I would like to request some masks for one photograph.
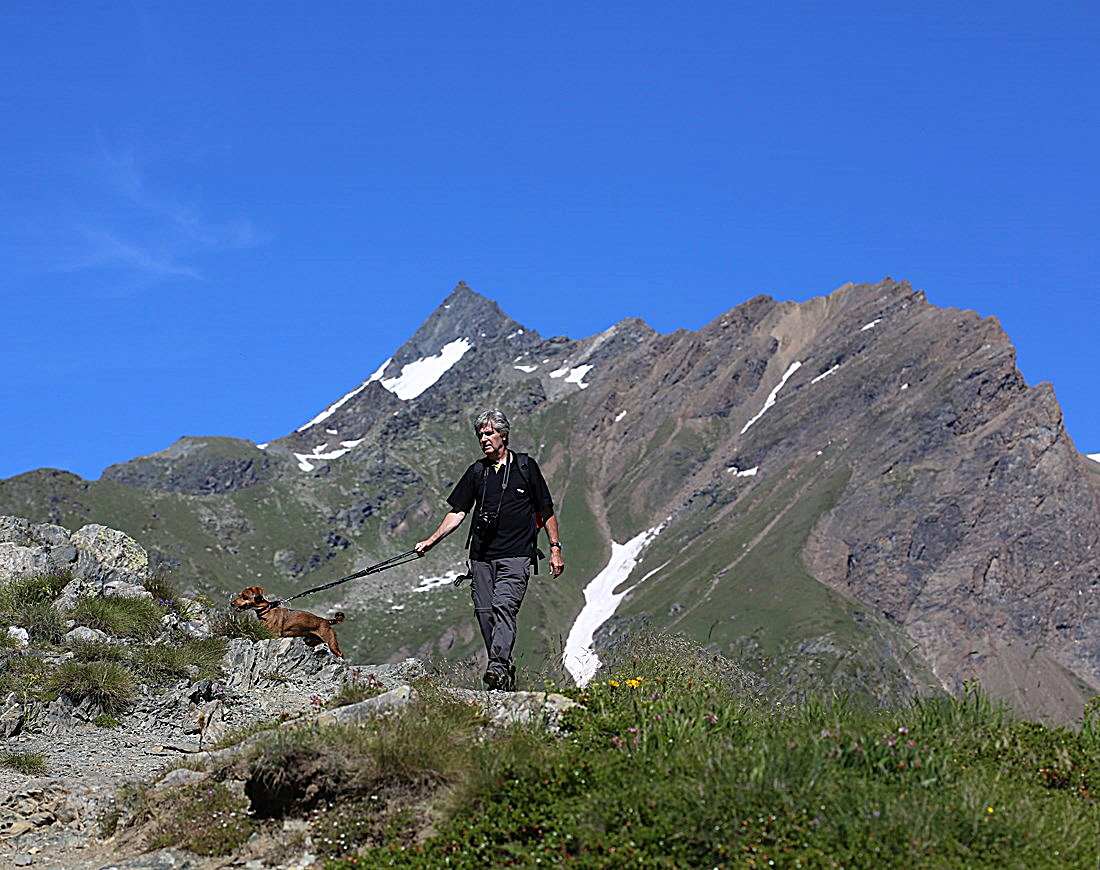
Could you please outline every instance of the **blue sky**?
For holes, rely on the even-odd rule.
[[[8,3],[0,36],[4,130],[0,137],[0,286],[4,327],[0,350],[0,478],[40,467],[66,468],[94,480],[106,465],[165,448],[182,434],[225,434],[262,441],[290,432],[372,373],[462,279],[543,335],[587,336],[627,316],[640,316],[660,331],[697,328],[758,292],[801,301],[852,281],[904,278],[935,302],[997,316],[1014,341],[1027,382],[1053,381],[1078,449],[1100,452],[1100,410],[1093,400],[1100,353],[1098,121],[1100,110],[1100,7],[1095,3],[558,3],[552,4]]]

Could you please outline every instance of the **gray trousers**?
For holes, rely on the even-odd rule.
[[[527,588],[531,563],[531,558],[520,556],[483,561],[471,560],[472,583],[471,590],[475,613],[488,655],[488,671],[506,672],[510,661],[516,634],[516,618]]]

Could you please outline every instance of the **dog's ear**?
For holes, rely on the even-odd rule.
[[[254,588],[255,594],[258,598],[265,598],[263,586],[255,586],[251,588]]]

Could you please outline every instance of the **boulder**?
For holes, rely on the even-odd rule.
[[[101,585],[97,583],[92,584],[80,579],[74,579],[65,586],[53,603],[53,607],[61,613],[65,613],[75,608],[81,597],[97,594]]]
[[[84,579],[95,579],[105,581],[120,580],[133,585],[139,585],[149,577],[149,561],[147,552],[134,540],[122,532],[97,524],[88,524],[72,534],[71,542],[79,552],[75,574]]]
[[[47,523],[32,524],[30,528],[30,537],[33,543],[48,547],[55,550],[71,546],[71,533],[61,526]]]
[[[10,543],[22,546],[31,546],[34,542],[31,535],[31,524],[29,520],[20,517],[0,516],[0,543]]]
[[[0,585],[14,580],[48,572],[49,554],[48,548],[38,545],[25,546],[9,541],[0,542]]]
[[[464,689],[452,689],[448,691],[456,700],[484,708],[493,726],[506,727],[522,724],[541,723],[554,732],[559,729],[562,715],[570,709],[580,706],[577,702],[557,693],[539,692],[489,692]]]

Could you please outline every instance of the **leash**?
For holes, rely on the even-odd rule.
[[[306,595],[334,587],[341,584],[370,574],[379,572],[412,561],[421,557],[420,553],[414,549],[337,580],[333,582],[309,589],[281,600],[287,602]]]

